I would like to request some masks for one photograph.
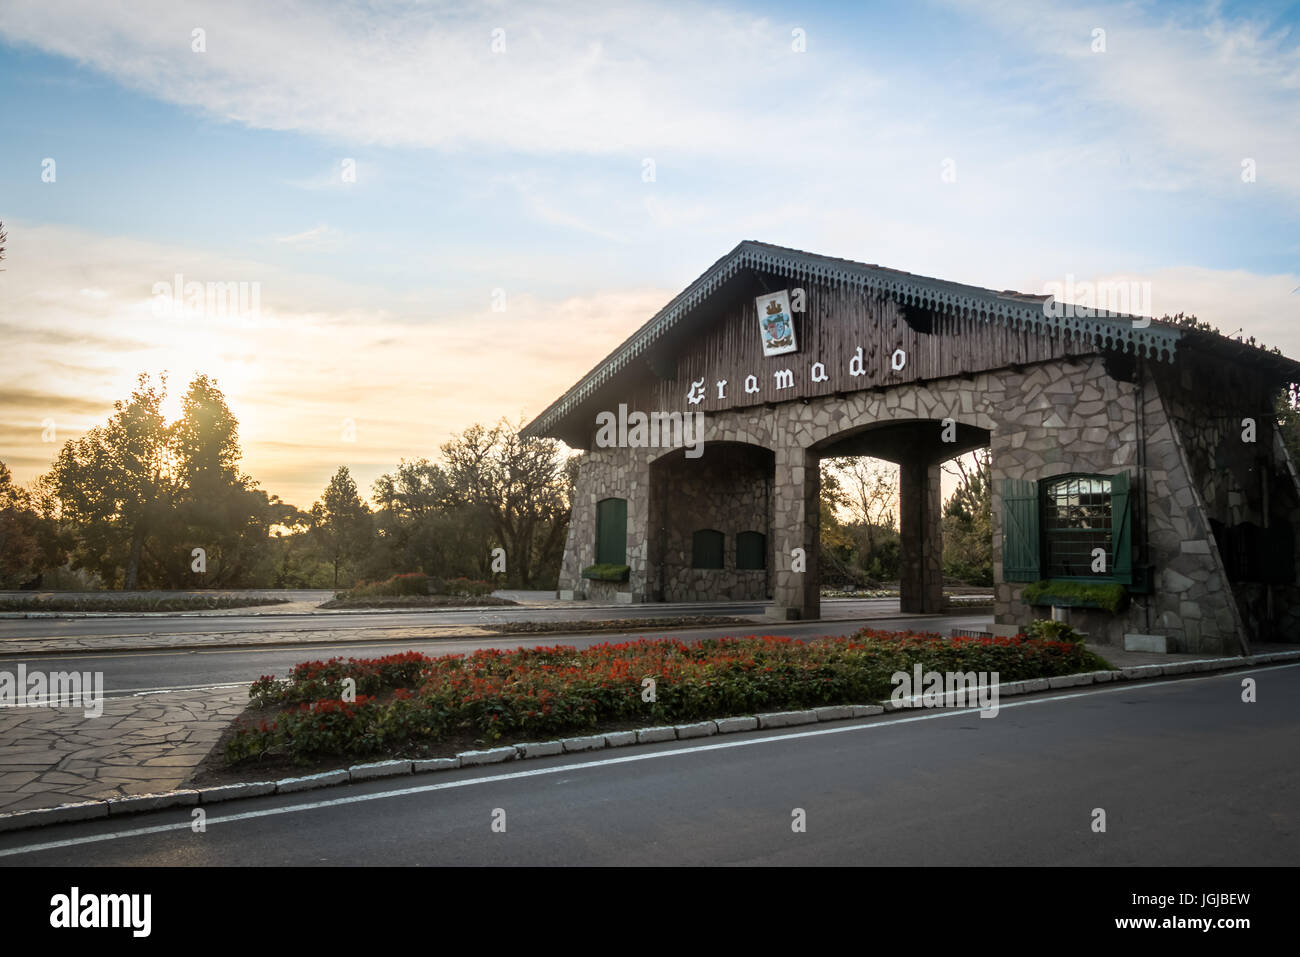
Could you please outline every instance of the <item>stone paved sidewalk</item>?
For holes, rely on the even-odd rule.
[[[183,784],[249,699],[246,686],[230,688],[166,693],[104,699],[102,715],[89,719],[81,708],[15,707],[0,709],[0,812],[48,807],[94,799],[114,798],[175,789]]]

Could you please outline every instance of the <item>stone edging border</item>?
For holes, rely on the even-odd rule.
[[[888,700],[870,705],[825,706],[808,710],[768,713],[560,739],[546,742],[533,742],[460,753],[456,757],[373,762],[305,776],[271,781],[232,784],[61,805],[57,807],[0,813],[0,832],[53,824],[112,817],[180,806],[208,805],[241,798],[288,793],[355,782],[608,748],[866,717],[908,708]],[[1113,681],[1139,680],[1300,660],[1300,650],[1257,655],[1194,660],[1009,682],[997,685],[999,698]]]

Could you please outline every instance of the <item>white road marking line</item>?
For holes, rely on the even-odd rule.
[[[205,819],[208,826],[279,815],[472,786],[705,752],[858,731],[868,731],[896,725],[979,713],[979,707],[956,710],[932,711],[925,714],[855,725],[827,728],[742,740],[601,759],[585,762],[477,777],[247,812]],[[191,829],[191,822],[186,822],[113,832],[0,850],[0,857],[4,857],[133,837]],[[1118,692],[1146,686],[1123,682],[1116,686],[999,704],[1000,710]],[[1255,668],[1226,675],[1221,672],[1163,681],[1151,687],[1167,687],[1179,684],[1271,670],[1281,670],[1300,667],[1298,663]]]

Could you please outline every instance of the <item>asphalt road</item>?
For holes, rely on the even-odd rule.
[[[632,634],[511,636],[487,638],[423,641],[407,639],[262,648],[255,646],[198,650],[107,651],[102,654],[0,657],[3,667],[11,668],[21,660],[31,669],[103,672],[105,695],[111,697],[252,681],[264,674],[285,675],[294,664],[308,660],[338,656],[375,657],[412,649],[433,655],[470,652],[480,648],[504,648],[564,644],[582,647],[606,641],[619,641],[642,637],[698,637],[746,634],[776,634],[793,637],[851,634],[861,628],[864,622],[829,621],[808,623],[769,623],[683,631],[671,629]],[[989,620],[986,612],[974,616],[888,620],[870,623],[885,630],[914,628],[946,634],[953,628],[972,628]],[[346,620],[333,618],[315,624],[315,630],[346,626]]]
[[[1242,672],[1138,685],[1109,685],[1005,700],[997,717],[986,720],[971,712],[917,712],[779,733],[764,732],[568,756],[243,801],[208,808],[205,832],[191,831],[191,808],[0,835],[0,864],[13,865],[557,865],[1293,865],[1300,857],[1300,772],[1294,754],[1300,724],[1300,665],[1249,671],[1258,683],[1258,703],[1241,702]],[[1093,831],[1096,808],[1106,811],[1105,833]],[[805,814],[806,832],[793,831],[796,808]]]
[[[611,606],[570,605],[551,607],[500,606],[454,610],[437,609],[416,611],[372,611],[343,613],[232,615],[171,614],[167,615],[134,615],[119,613],[101,617],[0,618],[0,639],[64,636],[178,634],[183,633],[254,633],[278,631],[311,631],[345,627],[392,628],[438,625],[474,625],[518,621],[578,621],[706,615],[723,616],[750,616],[763,614],[769,602],[653,603]],[[829,599],[823,601],[823,618],[848,618],[887,613],[898,609],[898,598],[877,599]]]

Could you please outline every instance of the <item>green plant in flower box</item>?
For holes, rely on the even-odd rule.
[[[1123,584],[1082,582],[1059,580],[1047,580],[1033,583],[1025,587],[1022,594],[1023,601],[1031,605],[1046,605],[1062,607],[1094,607],[1117,613],[1125,609],[1128,603],[1128,590]]]
[[[593,564],[583,569],[581,575],[584,579],[601,581],[618,582],[627,581],[630,573],[630,566],[626,565],[602,564]]]

